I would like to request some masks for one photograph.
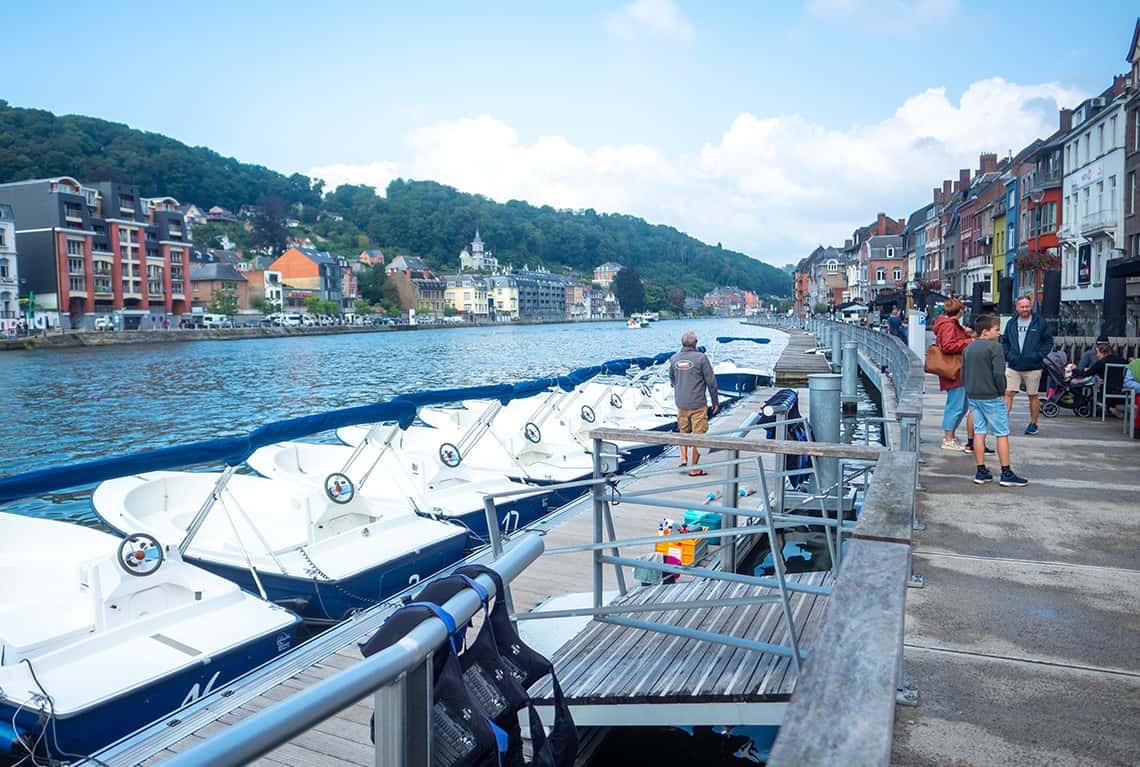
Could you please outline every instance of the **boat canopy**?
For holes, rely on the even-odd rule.
[[[189,465],[214,462],[238,465],[260,448],[330,430],[366,423],[393,422],[405,430],[413,423],[420,407],[476,399],[497,400],[504,405],[513,400],[535,396],[557,387],[569,392],[590,379],[601,374],[622,375],[632,368],[644,369],[667,362],[674,354],[670,351],[651,356],[617,359],[573,371],[567,375],[543,378],[511,384],[498,384],[446,389],[401,394],[390,400],[268,423],[245,435],[203,441],[21,473],[0,479],[0,504],[49,492],[96,483],[126,475],[181,468]]]

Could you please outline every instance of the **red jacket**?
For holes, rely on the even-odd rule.
[[[956,319],[952,319],[944,314],[936,319],[933,328],[936,343],[944,354],[961,354],[964,350],[974,339],[968,337],[965,330]],[[963,382],[960,376],[954,379],[939,378],[940,390],[944,391],[962,386]]]

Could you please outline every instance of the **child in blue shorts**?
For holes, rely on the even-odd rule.
[[[1000,485],[1004,487],[1026,487],[1028,482],[1014,473],[1010,467],[1009,425],[1004,396],[1006,387],[1004,354],[999,341],[1000,335],[999,320],[995,315],[983,314],[975,318],[974,327],[978,339],[964,349],[961,373],[974,423],[975,435],[992,434],[996,439],[997,452],[1001,463]],[[974,481],[977,485],[992,482],[993,476],[985,465],[984,438],[974,440],[973,446],[977,466]]]

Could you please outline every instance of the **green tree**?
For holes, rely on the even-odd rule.
[[[288,232],[285,224],[287,213],[287,204],[283,199],[277,196],[263,196],[258,201],[258,211],[252,223],[253,229],[251,243],[254,247],[263,249],[273,254],[278,254],[284,251],[288,236]]]
[[[443,315],[446,317],[451,317],[455,316],[458,312],[454,306],[450,304],[445,304],[443,308]]]
[[[237,314],[239,309],[236,293],[233,290],[221,289],[213,293],[207,309],[208,313],[215,314],[219,314],[231,317]]]
[[[818,315],[824,315],[828,313],[829,309],[828,304],[822,302],[818,302],[812,306],[812,310],[813,314]]]
[[[668,292],[667,303],[669,310],[677,314],[683,313],[685,306],[685,292],[679,288],[671,288]]]
[[[354,308],[354,312],[356,315],[363,316],[373,314],[373,309],[372,304],[368,300],[362,299],[355,300]]]
[[[625,267],[616,273],[611,286],[613,293],[623,312],[627,315],[644,311],[646,307],[645,290],[639,275],[636,270],[630,267]]]
[[[309,296],[304,299],[304,303],[306,310],[309,314],[316,315],[324,313],[321,311],[323,303],[321,299],[317,296]]]

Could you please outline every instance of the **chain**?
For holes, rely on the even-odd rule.
[[[318,600],[320,597],[318,576],[327,582],[336,590],[352,599],[368,605],[376,604],[378,599],[363,597],[348,590],[334,582],[332,578],[325,573],[310,557],[303,546],[298,548],[298,551],[309,566],[308,571],[310,575],[314,576],[314,581],[317,591]],[[332,616],[327,615],[327,610],[325,610],[326,616],[331,618]]]

